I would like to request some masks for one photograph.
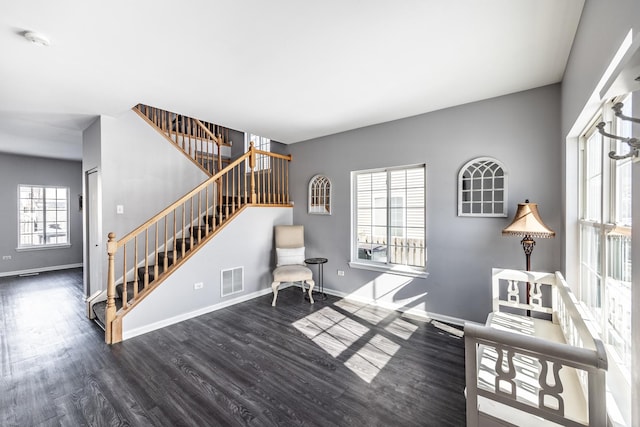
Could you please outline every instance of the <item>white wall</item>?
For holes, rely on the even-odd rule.
[[[117,117],[102,116],[83,133],[83,172],[97,168],[100,174],[101,188],[102,224],[104,255],[102,262],[103,277],[101,281],[106,289],[107,257],[106,252],[107,234],[114,231],[118,240],[204,181],[208,177],[205,173],[134,112],[129,110]],[[116,214],[116,205],[124,205],[124,214]]]
[[[560,91],[559,84],[540,88],[290,145],[291,154],[290,187],[295,206],[293,223],[305,225],[308,255],[328,257],[329,261],[325,266],[325,287],[341,294],[364,296],[445,319],[484,321],[491,308],[491,267],[525,268],[525,256],[517,237],[502,237],[501,230],[510,223],[519,202],[537,202],[543,219],[554,231],[561,227],[561,183],[559,151],[560,120],[559,115]],[[414,279],[349,268],[350,253],[351,205],[350,171],[413,164],[425,162],[427,169],[427,279]],[[507,218],[474,218],[457,216],[457,173],[466,162],[478,156],[492,156],[503,162],[509,174],[509,210]],[[307,215],[307,191],[309,180],[318,172],[331,179],[333,194],[333,215]],[[555,239],[538,239],[532,258],[533,270],[559,270],[562,234]],[[345,270],[345,276],[337,277],[336,270]]]
[[[188,260],[123,319],[123,338],[125,339],[209,312],[240,301],[271,292],[272,270],[275,264],[274,235],[274,225],[292,225],[292,208],[270,208],[248,207],[215,237]],[[221,298],[220,270],[244,266],[244,292]],[[203,282],[203,289],[194,290],[194,283]]]
[[[640,3],[636,0],[618,0],[614,2],[594,0],[586,0],[583,12],[562,84],[562,140],[565,145],[560,148],[563,158],[563,200],[565,239],[566,244],[563,249],[563,263],[570,283],[578,283],[578,229],[577,225],[578,211],[578,191],[577,138],[597,109],[605,101],[600,96],[601,85],[607,80],[607,70],[630,31],[632,31],[632,41],[638,43],[640,28]],[[632,363],[632,393],[631,398],[632,418],[631,425],[640,425],[640,344],[640,294],[636,286],[640,281],[640,232],[635,226],[632,245],[633,261],[632,343],[634,343]],[[633,222],[640,225],[640,186],[633,185]],[[633,167],[633,183],[640,183],[640,164],[636,163]],[[634,116],[639,116],[640,96],[634,95]],[[636,125],[635,136],[640,135],[640,130]]]

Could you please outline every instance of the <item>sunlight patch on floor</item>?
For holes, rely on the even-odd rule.
[[[349,355],[349,348],[352,353],[344,363],[344,365],[369,384],[400,349],[400,345],[383,335],[377,334],[367,341],[366,335],[372,330],[365,324],[377,325],[390,315],[388,311],[374,306],[358,304],[349,301],[341,300],[333,305],[358,318],[349,318],[332,307],[324,307],[294,322],[293,326],[334,358],[338,358],[341,354]],[[418,328],[418,326],[402,318],[395,318],[384,328],[391,338],[396,337],[407,341]]]
[[[346,366],[363,380],[370,383],[391,359],[396,352],[400,349],[400,346],[392,341],[378,334],[367,343],[345,362]]]
[[[348,348],[369,331],[369,328],[343,315],[330,307],[325,307],[293,323],[293,326],[318,345],[333,357],[337,357]]]
[[[408,340],[411,336],[418,328],[418,326],[404,320],[400,318],[397,318],[387,326],[384,328],[389,332],[402,339]]]

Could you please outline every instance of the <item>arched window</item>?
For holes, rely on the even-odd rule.
[[[458,216],[474,216],[507,217],[507,174],[504,167],[500,161],[487,157],[479,157],[468,162],[461,169],[458,176]]]
[[[320,175],[316,175],[311,180],[309,184],[308,198],[308,214],[318,214],[331,215],[331,182],[326,176]]]

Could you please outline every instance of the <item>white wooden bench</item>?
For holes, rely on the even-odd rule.
[[[561,274],[500,269],[492,269],[493,312],[489,314],[486,324],[465,323],[467,426],[594,426],[603,427],[607,425],[605,376],[607,368],[607,358],[604,346],[593,326],[584,306],[575,297]],[[526,283],[530,284],[530,303],[520,302],[520,295],[526,295]],[[525,315],[528,309],[532,316]]]

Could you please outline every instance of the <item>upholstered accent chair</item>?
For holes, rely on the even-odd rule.
[[[272,284],[273,296],[272,306],[275,306],[279,288],[281,283],[290,283],[301,282],[302,291],[305,292],[305,282],[309,285],[308,292],[310,303],[314,303],[312,292],[315,284],[312,277],[312,272],[304,263],[305,256],[304,235],[304,227],[299,225],[292,225],[288,226],[275,226],[275,240],[277,264],[276,268],[273,272],[274,280]]]

